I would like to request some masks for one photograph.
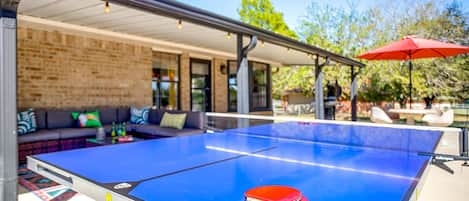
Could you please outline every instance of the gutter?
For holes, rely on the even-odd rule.
[[[239,21],[210,12],[191,6],[172,0],[110,0],[110,2],[116,3],[127,7],[155,14],[182,20],[201,25],[233,33],[236,33],[251,36],[257,36],[259,40],[282,46],[304,52],[307,54],[313,54],[323,57],[327,57],[336,62],[352,66],[363,67],[366,65],[360,62],[328,51],[275,33],[262,29],[253,26]]]

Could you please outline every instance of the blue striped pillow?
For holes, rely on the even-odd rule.
[[[131,107],[130,112],[131,116],[130,123],[135,124],[148,124],[148,120],[150,108],[149,107],[139,108]]]
[[[34,132],[38,129],[37,128],[35,113],[32,108],[27,110],[22,112],[19,112],[17,115],[17,126],[18,134],[21,135]]]

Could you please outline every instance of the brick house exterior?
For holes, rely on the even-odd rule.
[[[155,50],[150,46],[129,41],[107,40],[101,36],[85,35],[62,31],[51,28],[25,25],[20,23],[18,27],[18,46],[17,50],[18,60],[18,108],[76,108],[102,106],[149,106],[153,104],[152,79],[152,64]],[[211,59],[211,110],[215,112],[228,112],[228,76],[222,72],[222,66],[227,66],[227,61],[235,58],[224,58],[211,55],[201,59]],[[179,109],[191,110],[190,59],[195,58],[191,52],[183,52],[178,54],[180,59],[179,82]]]

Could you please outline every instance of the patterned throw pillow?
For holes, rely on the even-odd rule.
[[[35,113],[32,108],[27,110],[22,112],[19,112],[17,115],[17,126],[18,134],[20,135],[29,133],[34,132],[37,130],[37,126],[36,122]]]
[[[102,127],[101,121],[100,120],[100,116],[98,111],[93,111],[95,112],[87,112],[83,113],[77,112],[72,112],[72,118],[77,121],[78,127],[83,128],[95,128]]]
[[[130,112],[131,116],[130,123],[135,124],[148,124],[149,113],[150,109],[149,107],[139,108],[131,107]]]
[[[187,115],[185,113],[183,114],[176,114],[164,113],[163,117],[160,123],[160,127],[162,127],[175,128],[180,130],[183,129]]]

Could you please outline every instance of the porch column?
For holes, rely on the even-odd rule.
[[[7,1],[2,0],[0,6],[0,200],[17,200],[17,167],[18,169],[16,122],[16,81],[17,77],[16,72],[16,9],[19,1]]]
[[[250,110],[250,102],[249,95],[250,91],[249,82],[249,72],[247,54],[253,49],[254,49],[257,44],[257,36],[251,36],[251,40],[247,46],[243,47],[243,34],[237,34],[237,61],[238,65],[237,78],[237,110],[239,114],[249,114]],[[249,127],[249,119],[238,119],[238,127]]]
[[[237,62],[238,66],[237,77],[237,112],[240,114],[248,114],[249,112],[250,105],[249,104],[249,76],[248,67],[247,54],[248,53],[244,54],[243,49],[243,35],[241,34],[237,34]]]
[[[322,82],[323,80],[323,75],[322,68],[323,66],[319,64],[319,57],[320,56],[316,55],[315,66],[315,118],[318,119],[324,119],[324,103],[323,86]]]
[[[357,121],[357,95],[358,91],[357,86],[357,75],[360,73],[356,72],[354,66],[351,66],[351,87],[350,91],[351,107],[351,120],[353,121]]]

